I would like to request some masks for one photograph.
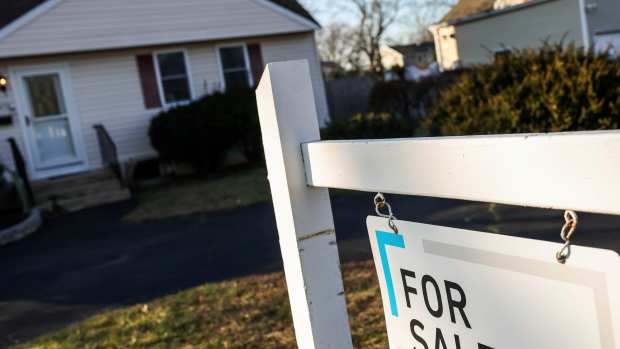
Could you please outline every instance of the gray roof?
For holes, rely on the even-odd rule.
[[[442,19],[441,22],[449,22],[457,20],[477,14],[493,11],[493,7],[495,0],[459,0]]]
[[[2,29],[38,6],[49,0],[0,0],[0,29]],[[307,19],[320,26],[320,25],[304,7],[295,0],[268,0],[290,11]]]

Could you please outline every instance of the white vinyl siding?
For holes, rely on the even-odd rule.
[[[319,120],[319,124],[321,127],[325,126],[329,118],[329,113],[320,61],[317,50],[313,33],[302,34],[278,37],[261,41],[264,63],[292,60],[301,60],[305,59],[309,61],[310,68]]]
[[[494,57],[493,52],[506,48],[514,49],[531,48],[539,48],[547,41],[553,44],[563,40],[565,44],[573,43],[578,46],[583,46],[583,40],[579,6],[579,0],[557,0],[532,6],[506,13],[456,25],[456,40],[458,44],[458,57],[461,63],[466,66],[491,62]]]
[[[88,0],[63,0],[59,4],[30,22],[0,42],[0,57],[17,57],[27,55],[123,48],[170,44],[181,42],[195,42],[309,31],[315,29],[301,21],[293,20],[288,12],[277,11],[257,0],[181,0],[177,1],[161,0],[108,0],[104,1]]]
[[[100,151],[93,125],[100,123],[107,129],[117,146],[120,160],[139,159],[156,155],[150,144],[148,129],[151,118],[158,113],[161,109],[145,109],[139,75],[135,56],[164,51],[186,50],[190,79],[195,99],[223,88],[222,76],[217,57],[217,48],[237,43],[237,40],[232,42],[218,42],[149,49],[139,49],[72,55],[4,61],[0,61],[0,69],[26,65],[56,64],[65,63],[69,65],[74,97],[80,121],[90,169],[101,167]],[[243,41],[261,44],[264,63],[297,59],[307,59],[310,64],[318,110],[321,124],[325,123],[328,113],[321,71],[312,33],[307,33],[274,37],[254,38]],[[0,158],[10,163],[10,153],[6,138],[12,136],[20,142],[22,151],[24,151],[20,127],[16,119],[12,127],[0,127]],[[0,93],[0,106],[4,103],[13,103],[12,92],[10,88],[7,97]]]

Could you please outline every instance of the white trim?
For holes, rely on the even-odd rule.
[[[294,12],[272,2],[268,0],[252,0],[260,5],[261,5],[281,14],[290,19],[308,27],[313,30],[317,30],[321,29],[320,25],[319,25],[308,19]]]
[[[619,154],[620,144],[620,130],[551,133],[390,139],[378,140],[318,141],[302,144],[308,186],[314,187],[332,188],[456,199],[514,205],[620,215],[620,185],[616,183],[620,169]],[[280,94],[280,98],[295,98],[290,94]],[[372,166],[378,163],[382,166]]]
[[[0,41],[5,39],[16,31],[32,21],[41,15],[45,14],[47,12],[63,1],[64,0],[48,0],[35,7],[25,14],[15,20],[0,30]]]
[[[307,186],[300,144],[320,139],[316,104],[309,63],[304,61],[269,63],[256,91],[257,105],[278,233],[297,345],[301,349],[324,349],[328,348],[353,349],[350,331],[332,212],[328,190]]]
[[[195,95],[193,85],[191,68],[188,56],[188,50],[185,48],[177,48],[173,49],[170,49],[153,51],[151,55],[155,66],[155,70],[158,87],[159,95],[162,108],[169,108],[180,105],[186,104],[190,102],[195,99]],[[180,52],[183,54],[185,63],[186,74],[187,80],[189,86],[190,100],[178,101],[171,103],[167,103],[165,97],[159,64],[157,56],[159,55],[173,53],[178,53]]]
[[[443,59],[443,55],[442,48],[439,35],[439,28],[444,25],[442,24],[433,24],[429,26],[428,30],[430,31],[433,36],[435,47],[436,60],[438,64],[441,71],[444,71]]]
[[[220,44],[215,46],[216,53],[219,72],[221,82],[222,92],[226,91],[226,83],[224,71],[220,51],[223,48],[227,48],[242,47],[244,52],[244,56],[247,74],[248,76],[249,87],[253,87],[255,83],[252,70],[250,63],[249,54],[246,42],[231,42],[233,43]]]
[[[590,40],[590,36],[588,23],[586,9],[585,0],[578,0],[580,17],[581,30],[582,34],[583,45],[585,50],[589,50],[589,49],[591,45]]]
[[[81,118],[78,111],[74,93],[69,65],[65,63],[59,64],[35,65],[14,66],[9,68],[9,74],[13,82],[13,91],[15,100],[18,123],[25,148],[26,148],[27,166],[30,173],[33,179],[42,179],[54,176],[64,175],[83,171],[87,170],[89,166],[89,161],[83,136]],[[65,104],[71,134],[76,153],[77,159],[75,163],[71,163],[39,169],[35,166],[35,160],[34,155],[37,150],[33,148],[31,132],[26,124],[24,116],[29,114],[27,105],[28,105],[23,84],[21,77],[31,75],[41,74],[54,73],[59,74],[61,86]]]

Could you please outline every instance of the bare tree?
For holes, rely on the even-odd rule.
[[[357,17],[357,33],[355,43],[356,48],[365,55],[371,71],[382,76],[384,70],[381,59],[380,47],[385,37],[387,31],[397,20],[406,0],[348,0]]]
[[[413,42],[430,39],[427,29],[429,25],[433,23],[454,4],[457,0],[330,0],[329,5],[322,8],[310,0],[303,0],[308,4],[313,3],[317,12],[322,14],[328,23],[330,17],[336,19],[334,23],[325,26],[319,34],[318,41],[322,59],[335,62],[348,70],[368,70],[379,75],[383,75],[384,69],[382,63],[380,49],[382,44],[399,42],[406,44]],[[352,17],[352,21],[342,22],[344,12],[347,19]]]
[[[342,22],[336,22],[324,27],[318,34],[318,48],[322,60],[336,63],[344,70],[361,71],[364,66],[363,60],[355,44],[357,36],[356,29]]]

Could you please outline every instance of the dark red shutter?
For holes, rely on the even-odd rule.
[[[161,107],[161,102],[155,70],[153,59],[152,55],[149,54],[145,55],[140,55],[136,56],[136,60],[139,72],[145,107],[148,109]]]
[[[247,45],[250,63],[250,67],[251,67],[254,84],[257,85],[262,75],[264,68],[264,64],[260,44],[256,43]]]

